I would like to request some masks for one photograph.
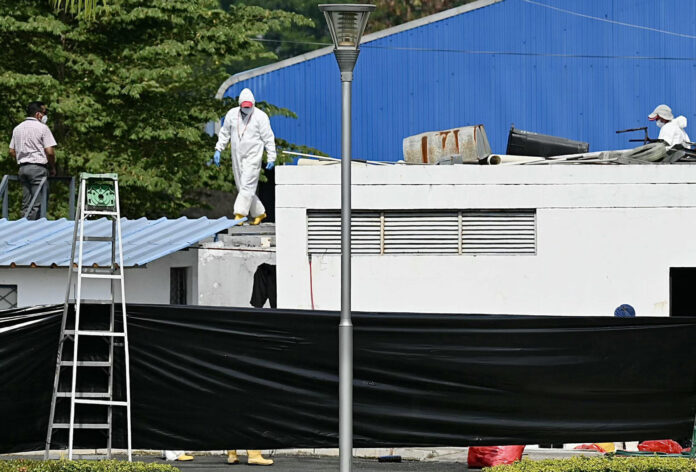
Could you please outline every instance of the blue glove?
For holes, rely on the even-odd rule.
[[[274,162],[268,162],[266,166],[266,170],[272,170],[275,166]]]
[[[218,152],[217,149],[214,154],[213,160],[216,166],[219,167],[220,167],[220,158],[221,154],[219,150]]]

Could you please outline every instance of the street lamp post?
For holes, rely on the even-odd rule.
[[[352,416],[353,352],[353,328],[351,318],[351,87],[353,72],[359,53],[359,46],[370,12],[375,9],[375,5],[357,4],[324,4],[319,6],[327,21],[334,44],[334,53],[338,63],[342,86],[342,151],[341,174],[341,310],[339,328],[339,472],[350,472],[352,468],[353,426]]]

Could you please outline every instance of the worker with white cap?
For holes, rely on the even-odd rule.
[[[265,208],[256,194],[264,147],[267,154],[267,170],[273,169],[276,158],[275,137],[270,125],[269,116],[261,110],[255,107],[255,99],[250,89],[246,88],[241,91],[239,98],[239,107],[232,108],[226,115],[220,131],[213,160],[216,165],[220,167],[220,154],[230,142],[234,178],[238,193],[234,206],[235,219],[239,220],[250,216],[252,225],[258,224],[266,217]]]
[[[687,125],[687,121],[686,117],[680,116],[675,119],[669,106],[662,104],[655,108],[649,116],[649,120],[655,121],[660,130],[658,139],[663,141],[670,147],[690,141],[688,134],[684,130]]]

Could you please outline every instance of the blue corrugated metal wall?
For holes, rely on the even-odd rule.
[[[513,122],[517,128],[591,142],[590,150],[628,148],[627,135],[616,135],[615,130],[649,125],[652,137],[657,137],[656,125],[647,122],[647,115],[659,103],[669,103],[676,115],[683,114],[691,121],[687,131],[696,140],[696,39],[599,21],[516,0],[509,0],[363,44],[353,84],[353,157],[389,161],[402,159],[402,138],[416,133],[484,123],[494,152],[505,152],[508,129]],[[250,87],[258,99],[294,110],[299,119],[271,118],[275,134],[292,142],[312,146],[333,156],[340,157],[340,86],[338,68],[331,54],[259,76],[231,86],[224,95],[236,97],[243,87]],[[696,0],[537,0],[573,12],[696,37]],[[498,54],[465,52],[461,51],[492,51]]]

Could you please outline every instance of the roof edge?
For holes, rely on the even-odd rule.
[[[361,39],[361,44],[371,42],[379,39],[440,21],[465,13],[505,1],[506,0],[477,0],[470,3],[392,27],[366,35]],[[215,96],[218,99],[222,99],[227,89],[233,85],[242,81],[319,57],[333,52],[333,46],[328,46],[310,52],[260,67],[232,75],[220,86]]]

